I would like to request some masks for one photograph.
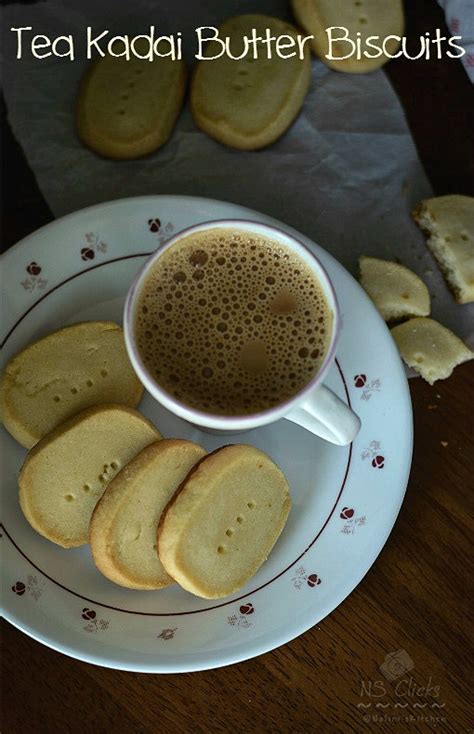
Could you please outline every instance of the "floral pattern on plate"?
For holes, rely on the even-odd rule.
[[[332,447],[286,420],[237,438],[265,450],[286,471],[294,500],[289,522],[270,556],[250,584],[227,600],[201,600],[174,586],[158,592],[135,592],[115,586],[97,573],[86,548],[64,550],[45,542],[26,523],[18,507],[15,478],[25,453],[4,431],[0,437],[5,458],[5,499],[2,510],[4,562],[9,574],[3,597],[6,619],[66,654],[104,666],[144,672],[185,672],[236,663],[275,648],[315,625],[350,593],[371,565],[390,532],[404,494],[411,457],[411,409],[405,374],[386,326],[353,279],[327,252],[281,223],[241,207],[202,199],[156,196],[107,203],[54,221],[4,254],[4,282],[16,284],[26,279],[35,279],[34,296],[25,304],[26,287],[17,287],[5,307],[3,340],[7,359],[41,332],[81,319],[110,319],[120,321],[126,292],[145,259],[172,234],[194,224],[217,219],[244,219],[261,221],[291,232],[317,255],[334,283],[345,319],[338,348],[338,362],[325,378],[329,386],[350,402],[362,420],[362,429],[352,448]],[[194,428],[169,416],[145,395],[140,409],[167,434],[200,441],[209,452],[222,444],[225,438],[197,433]],[[363,519],[371,523],[371,544],[367,544]],[[374,374],[368,365],[384,365]],[[295,614],[294,594],[298,595],[298,610]]]

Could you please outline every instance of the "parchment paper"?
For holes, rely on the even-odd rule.
[[[400,261],[423,277],[432,295],[432,315],[474,346],[474,305],[456,305],[409,214],[414,205],[432,193],[413,144],[401,106],[383,71],[365,75],[340,74],[314,60],[312,85],[299,119],[277,143],[260,152],[236,152],[213,141],[196,128],[186,104],[169,144],[148,159],[126,162],[104,161],[84,148],[75,136],[73,109],[78,83],[87,63],[84,49],[85,27],[91,24],[95,30],[110,29],[112,33],[143,33],[154,23],[161,34],[182,31],[187,60],[194,63],[196,25],[217,25],[228,16],[245,12],[262,12],[290,19],[287,3],[282,0],[222,0],[215,2],[196,0],[135,0],[132,11],[125,15],[122,3],[94,2],[68,3],[50,0],[35,5],[10,5],[3,12],[4,59],[3,70],[4,90],[11,127],[22,146],[44,196],[57,216],[109,199],[148,194],[184,194],[206,196],[246,205],[287,222],[323,246],[357,276],[357,260],[360,253]],[[20,61],[15,60],[16,42],[10,27],[32,25],[34,32],[50,35],[74,33],[78,51],[76,61],[52,58],[41,61],[28,56]]]

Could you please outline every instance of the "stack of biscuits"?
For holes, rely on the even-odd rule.
[[[204,598],[219,598],[237,591],[252,577],[270,553],[285,524],[291,505],[288,485],[282,471],[262,452],[248,445],[229,445],[208,454],[197,444],[183,439],[164,439],[156,427],[135,409],[143,390],[127,358],[121,327],[109,322],[85,322],[61,329],[30,345],[8,363],[0,384],[0,401],[3,422],[8,431],[29,451],[19,474],[19,499],[24,515],[34,529],[49,540],[67,549],[89,543],[96,566],[111,581],[132,589],[157,590],[176,582],[189,591]]]

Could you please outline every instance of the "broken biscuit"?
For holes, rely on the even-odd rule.
[[[406,364],[416,370],[431,386],[438,380],[448,378],[456,366],[472,359],[474,354],[455,334],[435,320],[427,318],[415,318],[392,328],[391,333],[398,347],[401,356]]]
[[[386,322],[416,316],[428,316],[430,312],[430,297],[427,287],[417,275],[404,266],[397,263],[370,257],[361,256],[359,260],[360,270],[360,282]]]
[[[434,257],[458,303],[462,304],[474,301],[474,197],[455,195],[447,195],[423,200],[414,211],[412,217],[427,236],[426,244]]]

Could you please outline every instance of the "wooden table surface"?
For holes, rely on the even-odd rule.
[[[474,370],[471,362],[457,369],[450,379],[431,387],[420,379],[410,381],[415,421],[415,442],[413,466],[405,501],[392,534],[374,566],[350,597],[319,625],[284,647],[247,662],[214,671],[176,675],[144,675],[108,670],[73,660],[37,643],[8,624],[3,623],[3,734],[111,732],[318,732],[473,732],[469,706],[469,684],[473,679],[472,628],[468,601],[472,586],[472,429]],[[404,105],[417,147],[436,194],[474,192],[474,168],[472,88],[460,63],[446,59],[427,62],[393,61],[386,70]],[[4,159],[10,185],[4,193],[4,245],[8,246],[53,218],[4,119]],[[415,46],[418,35],[444,25],[443,15],[434,0],[418,0],[407,7],[408,34]],[[391,684],[380,674],[379,665],[394,651],[401,666],[409,656],[415,667]],[[363,710],[357,704],[372,701],[371,709]],[[390,705],[375,710],[377,700]],[[409,703],[407,708],[394,708],[395,703]]]

